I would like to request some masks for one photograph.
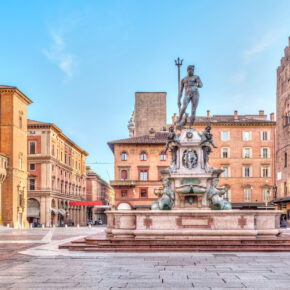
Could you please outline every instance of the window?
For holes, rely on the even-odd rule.
[[[229,166],[223,166],[220,168],[224,170],[224,172],[222,173],[222,177],[225,178],[230,177]]]
[[[270,158],[270,149],[268,148],[262,148],[261,151],[261,157],[264,158]]]
[[[142,161],[146,161],[147,159],[146,152],[142,152],[141,155],[141,159]]]
[[[284,166],[286,169],[287,165],[287,154],[285,151],[284,156]]]
[[[147,189],[141,189],[140,193],[140,197],[142,198],[146,198],[147,196]]]
[[[55,184],[55,180],[53,178],[52,180],[52,190],[54,190]]]
[[[29,190],[35,190],[35,179],[29,179]]]
[[[269,137],[270,133],[271,132],[266,131],[262,131],[261,134],[261,139],[262,141],[266,141],[270,140],[270,135]]]
[[[221,157],[224,158],[229,158],[229,148],[222,148],[221,151]]]
[[[30,171],[34,171],[35,169],[35,164],[34,163],[30,163],[29,168]]]
[[[243,169],[243,177],[249,178],[249,176],[250,178],[252,174],[251,170],[252,171],[250,166],[244,166]]]
[[[126,198],[127,196],[127,190],[122,190],[121,192],[121,196],[122,198]]]
[[[127,178],[127,170],[121,170],[121,178],[122,180],[126,180]]]
[[[243,148],[243,158],[251,158],[252,156],[252,148]]]
[[[268,188],[263,188],[262,191],[262,197],[264,202],[268,202],[270,199],[270,189]]]
[[[230,135],[228,131],[225,131],[221,132],[221,140],[224,141],[228,141],[230,139]]]
[[[36,154],[36,142],[34,141],[30,141],[29,144],[29,153],[32,154]]]
[[[140,170],[140,178],[138,178],[142,181],[147,181],[148,179],[148,171],[146,170]]]
[[[243,132],[243,141],[249,141],[252,139],[251,136],[252,138],[251,134],[252,135],[250,131],[247,131]]]
[[[286,197],[288,193],[287,184],[287,182],[284,182],[284,196]]]
[[[231,200],[231,190],[227,188],[227,189],[224,195],[223,194],[223,199],[226,200],[230,202]]]
[[[251,187],[246,187],[248,188],[244,188],[244,201],[246,202],[250,202],[251,200]]]
[[[265,177],[270,177],[270,167],[268,166],[262,166],[261,171],[261,177],[267,178]]]
[[[121,156],[121,160],[124,161],[128,160],[127,159],[127,153],[126,152],[122,152]]]
[[[52,154],[54,157],[55,153],[55,148],[53,143],[52,148]]]
[[[166,154],[167,153],[163,152],[161,154],[160,160],[162,161],[166,161]]]

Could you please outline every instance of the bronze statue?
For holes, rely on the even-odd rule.
[[[213,135],[211,133],[211,123],[208,124],[208,125],[202,133],[198,135],[202,138],[201,139],[200,146],[202,147],[204,160],[204,165],[206,169],[208,167],[209,155],[211,152],[212,151],[211,146],[214,148],[217,148],[214,143],[213,139]]]
[[[176,123],[180,126],[184,125],[181,123],[183,116],[190,102],[192,103],[190,122],[190,127],[191,129],[193,125],[195,120],[197,105],[198,107],[199,95],[198,88],[202,88],[203,85],[199,77],[200,76],[194,75],[194,65],[189,65],[187,68],[188,76],[181,80],[180,88],[178,96],[179,118]],[[181,100],[183,92],[183,88],[185,88],[185,93],[183,101],[183,105],[181,109]]]
[[[222,197],[227,191],[225,187],[217,188],[218,182],[219,182],[219,178],[213,178],[211,182],[210,188],[207,191],[207,197],[211,202],[213,207],[211,208],[214,210],[231,210],[232,208],[230,203],[222,198]]]
[[[163,188],[158,194],[159,199],[158,200],[153,202],[151,208],[153,210],[171,210],[174,204],[175,196],[175,194],[172,188],[171,187],[171,183],[169,179],[168,178],[164,178],[163,181]]]
[[[168,138],[167,136],[167,141],[165,149],[165,154],[169,148],[170,149],[172,156],[172,169],[175,170],[176,170],[177,162],[177,151],[179,147],[180,146],[181,146],[178,134],[174,131],[174,127],[172,126],[170,126],[169,131]]]

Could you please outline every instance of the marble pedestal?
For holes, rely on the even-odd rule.
[[[242,211],[238,210],[219,211],[207,210],[174,210],[170,211],[106,211],[108,223],[106,233],[108,238],[159,239],[196,239],[228,239],[247,239],[274,238],[278,236],[280,232],[280,217],[281,211],[267,211],[263,210],[259,211],[249,210]]]

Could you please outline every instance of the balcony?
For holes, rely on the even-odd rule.
[[[136,186],[136,180],[112,180],[114,181],[110,181],[110,185],[113,187],[125,186],[134,187]]]

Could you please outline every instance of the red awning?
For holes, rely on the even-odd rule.
[[[71,206],[89,206],[102,205],[102,201],[70,201],[69,204]]]

